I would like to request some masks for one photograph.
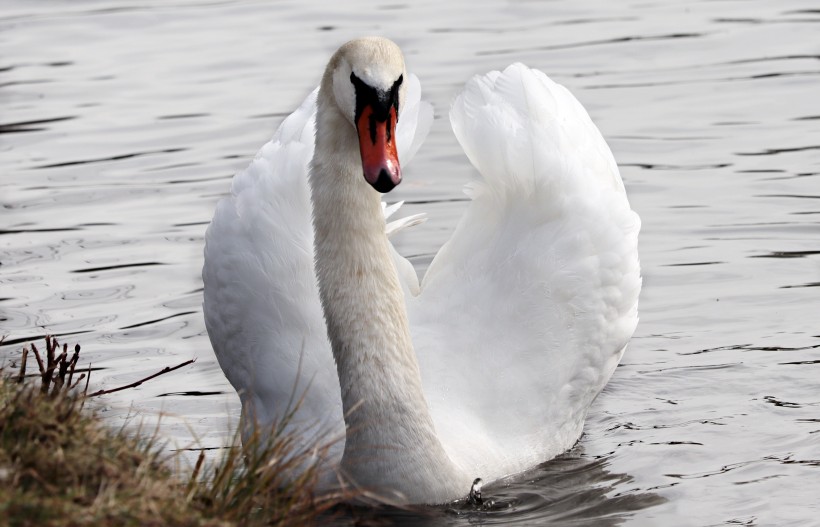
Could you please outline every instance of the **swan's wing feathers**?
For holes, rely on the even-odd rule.
[[[564,190],[566,178],[581,179],[584,184],[609,184],[624,191],[615,161],[608,147],[583,107],[566,88],[554,82],[540,71],[530,69],[520,64],[513,64],[502,73],[496,72],[473,78],[456,101],[451,111],[451,120],[455,134],[473,165],[481,172],[484,183],[491,186],[501,195],[507,187],[522,191],[545,185]]]
[[[304,395],[299,413],[304,419],[299,426],[320,424],[333,429],[341,422],[341,405],[337,376],[327,340],[313,269],[313,239],[307,169],[312,154],[316,95],[315,90],[297,111],[284,120],[271,141],[265,144],[248,167],[234,177],[230,196],[220,201],[206,236],[204,279],[204,311],[209,335],[220,365],[242,399],[244,411],[251,411],[259,422],[266,425],[282,417],[293,403]]]
[[[637,321],[637,299],[640,283],[637,249],[638,217],[630,210],[617,169],[608,147],[580,104],[565,89],[538,72],[519,65],[472,79],[452,107],[451,123],[459,141],[480,175],[472,185],[471,203],[453,235],[433,261],[423,281],[420,297],[407,300],[428,400],[440,435],[446,437],[450,456],[464,458],[463,452],[483,452],[486,465],[467,468],[492,472],[493,463],[513,454],[513,466],[523,468],[567,449],[579,435],[587,407],[613,371]],[[484,431],[467,438],[462,429]],[[502,475],[479,472],[482,477]]]
[[[385,231],[386,235],[390,237],[403,230],[425,222],[427,219],[426,213],[420,213],[400,218],[402,219],[395,220],[387,224]]]
[[[421,100],[421,89],[419,80],[414,74],[409,74],[407,81],[407,91],[405,97],[404,105],[401,109],[397,125],[397,142],[400,165],[405,166],[412,159],[429,133],[433,120],[433,107],[427,102]]]
[[[430,131],[433,120],[433,107],[427,102],[421,100],[421,89],[419,80],[414,74],[409,74],[407,78],[407,90],[403,106],[400,110],[396,133],[399,158],[401,166],[406,167],[418,150]],[[408,296],[414,296],[418,294],[420,289],[417,275],[411,263],[397,252],[391,245],[391,251],[404,293]],[[424,214],[417,214],[392,221],[386,225],[386,234],[391,236],[405,229],[426,221]],[[403,201],[390,206],[385,205],[385,218],[387,219],[399,209]]]

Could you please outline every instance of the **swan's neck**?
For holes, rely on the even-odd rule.
[[[325,318],[339,377],[347,432],[342,468],[356,482],[402,491],[410,500],[421,499],[435,489],[439,496],[453,493],[430,487],[456,482],[455,469],[438,440],[423,393],[420,374],[410,335],[403,294],[389,248],[379,194],[367,184],[363,177],[355,130],[328,99],[329,92],[323,88],[319,95],[316,129],[316,148],[310,175],[312,193],[316,271]],[[454,490],[456,494],[465,493],[468,488]]]

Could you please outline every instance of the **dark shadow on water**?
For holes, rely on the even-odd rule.
[[[627,474],[609,472],[607,458],[594,458],[584,457],[582,445],[578,445],[570,451],[523,474],[484,486],[482,493],[484,500],[484,506],[471,506],[461,500],[448,505],[417,507],[405,509],[391,508],[372,509],[357,507],[336,511],[331,521],[334,525],[379,526],[544,525],[561,526],[614,526],[622,524],[635,512],[664,503],[666,499],[657,493],[622,488],[634,479]]]
[[[157,397],[178,396],[191,396],[195,397],[206,396],[219,395],[227,393],[223,391],[203,391],[191,390],[193,391],[188,391],[172,392],[164,393],[157,395]]]
[[[10,339],[5,339],[0,343],[0,347],[7,348],[11,346],[16,346],[20,344],[25,344],[38,341],[42,338],[43,332],[42,334]],[[59,333],[61,332],[48,333],[53,337],[62,337],[90,333],[92,330],[80,330],[82,331],[65,332]],[[14,352],[18,352],[21,350],[14,348]],[[97,368],[101,370],[105,368]]]
[[[777,251],[764,254],[747,256],[750,258],[799,258],[816,255],[820,254],[820,251]]]
[[[76,119],[76,116],[64,116],[60,117],[32,120],[0,124],[0,134],[32,132],[48,130],[49,126],[44,126],[52,123]]]

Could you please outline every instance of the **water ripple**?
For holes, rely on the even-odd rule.
[[[117,155],[108,157],[80,160],[62,162],[35,166],[34,169],[41,169],[60,168],[105,162],[113,161],[117,161],[146,156],[160,154],[169,154],[187,151],[187,148],[169,148],[158,150],[148,151]]]

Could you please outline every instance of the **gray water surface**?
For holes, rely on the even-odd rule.
[[[329,55],[347,38],[378,33],[396,39],[438,115],[434,128],[391,200],[407,200],[405,214],[427,212],[429,221],[398,238],[398,247],[422,273],[466,206],[461,187],[473,171],[453,137],[446,116],[449,103],[469,76],[520,61],[542,70],[567,87],[583,102],[613,149],[634,208],[642,216],[641,254],[644,278],[640,324],[620,367],[590,411],[583,439],[572,452],[529,473],[485,489],[497,506],[486,513],[443,508],[391,514],[398,524],[703,525],[820,525],[820,102],[820,9],[816,1],[516,1],[379,3],[223,1],[4,0],[0,10],[0,332],[6,336],[0,360],[13,363],[25,341],[47,332],[81,343],[85,362],[99,368],[92,380],[99,387],[115,387],[196,356],[195,365],[101,401],[109,423],[118,427],[130,416],[150,421],[163,411],[162,430],[180,448],[217,448],[228,442],[239,411],[238,400],[216,364],[201,318],[203,236],[217,200],[282,120],[317,83]]]

